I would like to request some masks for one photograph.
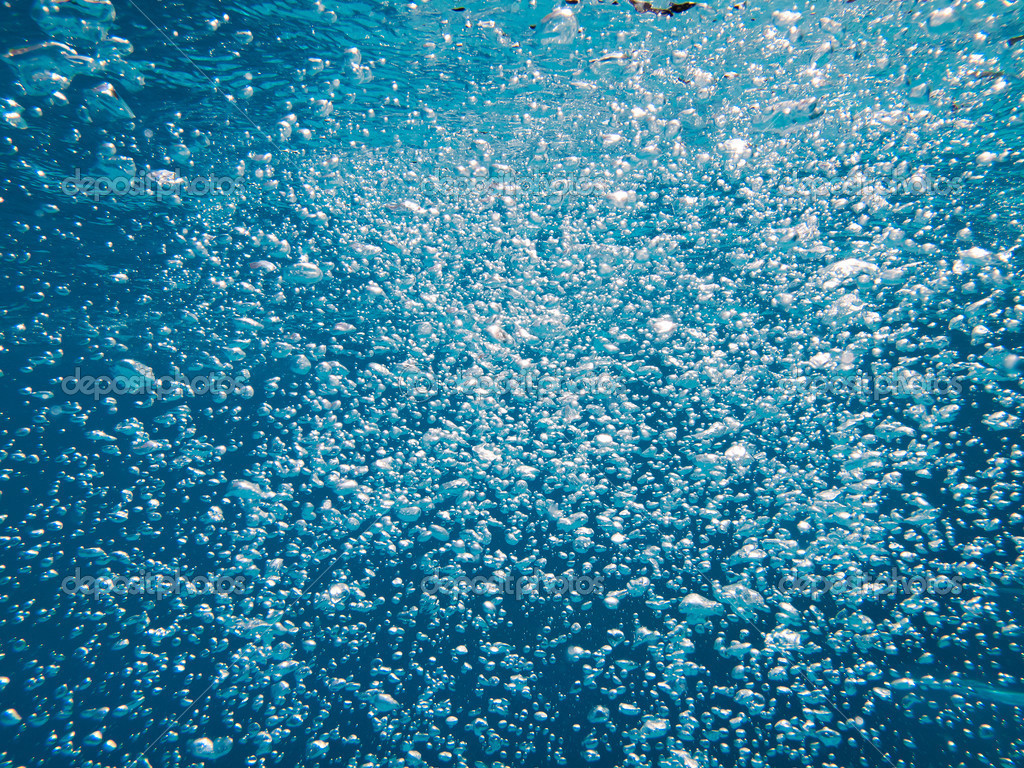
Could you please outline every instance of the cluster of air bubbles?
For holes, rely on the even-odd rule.
[[[159,11],[101,0],[38,0],[5,59],[0,128],[9,219],[2,237],[0,518],[5,524],[0,607],[0,757],[16,765],[151,766],[651,766],[1011,766],[1022,751],[1021,599],[1024,589],[1021,178],[1021,20],[1004,3],[783,5],[621,2],[440,4],[270,3],[247,8]]]

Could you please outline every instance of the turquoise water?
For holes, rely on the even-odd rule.
[[[1022,70],[1024,19],[1016,2],[769,4],[349,2],[171,3],[49,0],[11,3],[2,11],[0,86],[0,296],[0,536],[0,757],[11,766],[744,766],[1000,766],[1019,763],[1024,686],[1021,652],[1022,539]]]

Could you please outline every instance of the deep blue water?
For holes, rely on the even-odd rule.
[[[1023,743],[1021,389],[1022,18],[1019,3],[682,4],[469,2],[153,3],[65,0],[8,4],[0,13],[0,297],[0,536],[0,752],[10,766],[786,766],[1015,766]],[[165,578],[175,573],[245,584],[238,593],[68,594],[68,578]],[[812,594],[791,588],[797,578],[875,580],[889,573],[926,582],[930,594]],[[540,572],[572,588],[520,596],[503,585]],[[430,594],[430,577],[490,584],[491,594]],[[108,397],[82,390],[87,376],[123,390]],[[202,389],[212,379],[233,382],[226,397]],[[185,375],[193,390],[160,386]],[[934,589],[954,576],[963,590]]]

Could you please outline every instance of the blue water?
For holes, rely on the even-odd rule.
[[[0,764],[16,766],[719,766],[1016,766],[1023,747],[1022,566],[1022,69],[1024,21],[1018,2],[666,4],[651,2],[372,2],[158,3],[115,0],[14,1],[0,15],[0,312]]]

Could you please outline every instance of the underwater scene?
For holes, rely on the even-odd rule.
[[[1024,765],[1024,13],[1021,0],[217,0],[6,0],[0,21],[0,768],[548,768],[1015,768]]]

